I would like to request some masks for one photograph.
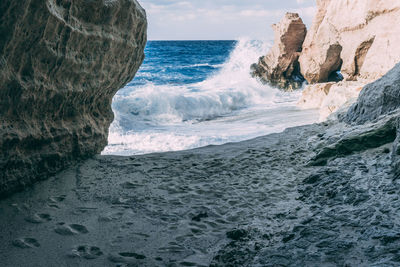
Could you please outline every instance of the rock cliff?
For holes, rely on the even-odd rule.
[[[356,100],[360,91],[362,90],[363,86],[360,82],[354,81],[341,81],[339,82],[334,82],[320,83],[307,86],[303,91],[301,99],[299,101],[298,105],[303,108],[308,109],[319,109],[320,113],[320,121],[324,120],[331,114],[341,108],[347,107],[348,108],[350,104]]]
[[[311,84],[337,81],[343,78],[348,81],[358,81],[364,85],[381,77],[391,69],[400,61],[400,51],[397,46],[400,42],[400,2],[388,0],[358,0],[354,1],[340,0],[317,0],[317,12],[310,29],[307,33],[306,28],[297,14],[288,13],[279,24],[273,26],[275,31],[275,44],[266,57],[261,58],[258,65],[253,65],[254,73],[265,81],[268,81],[281,87],[285,87],[295,77],[304,77]]]
[[[312,26],[307,35],[303,45],[303,50],[299,59],[301,72],[304,77],[310,84],[303,93],[303,97],[299,103],[299,107],[308,107],[312,106],[321,108],[321,120],[325,119],[329,114],[338,110],[344,104],[355,99],[363,86],[381,77],[391,69],[400,61],[400,50],[396,48],[400,43],[400,2],[387,0],[380,1],[374,0],[351,1],[343,0],[317,0],[318,10],[313,22]],[[330,82],[337,79],[337,72],[340,72],[342,77],[345,81],[332,86]],[[315,91],[318,99],[325,103],[320,106],[315,101],[316,97],[311,94]],[[320,94],[322,87],[326,89],[326,94]],[[334,92],[329,91],[334,88]]]
[[[386,75],[374,82],[364,87],[356,103],[351,107],[346,115],[343,119],[346,123],[360,124],[378,119],[381,115],[387,115],[397,110],[400,106],[400,62],[390,71]]]
[[[107,143],[108,128],[113,119],[111,102],[115,92],[133,78],[144,58],[144,47],[146,43],[146,31],[147,25],[145,12],[135,0],[71,0],[1,0],[0,5],[0,167],[0,197],[24,186],[58,171],[73,161],[89,157],[100,152]]]
[[[337,0],[317,0],[318,11],[311,28],[307,35],[303,45],[303,51],[300,57],[301,72],[309,83],[325,82],[329,81],[329,76],[340,70],[345,80],[357,80],[362,79],[371,81],[381,77],[400,61],[400,51],[398,47],[400,40],[400,2],[388,0],[361,0],[357,1]]]
[[[301,87],[304,79],[300,74],[299,62],[298,61],[302,47],[303,42],[307,32],[306,27],[299,15],[295,13],[286,13],[286,14],[279,24],[272,25],[275,34],[274,41],[274,45],[266,56],[260,58],[259,63],[252,66],[253,75],[260,78],[263,82],[272,84],[274,86],[287,89],[295,89]]]

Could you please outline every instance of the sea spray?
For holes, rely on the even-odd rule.
[[[187,149],[209,145],[243,140],[273,132],[281,131],[287,127],[316,121],[314,112],[297,110],[295,104],[300,95],[300,91],[289,93],[265,86],[250,76],[250,65],[258,60],[259,56],[265,54],[269,47],[268,42],[256,41],[243,38],[234,42],[166,42],[150,43],[149,46],[158,46],[146,56],[150,58],[161,50],[167,53],[158,55],[161,62],[145,63],[137,78],[114,97],[113,104],[115,119],[110,129],[108,145],[102,154],[111,154],[126,155]],[[220,49],[217,55],[211,54]],[[202,79],[196,82],[196,76]],[[218,55],[225,53],[225,57]]]

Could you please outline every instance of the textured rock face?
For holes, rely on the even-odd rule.
[[[349,107],[357,98],[364,84],[356,81],[342,81],[337,83],[333,82],[313,84],[306,87],[303,92],[301,98],[298,103],[299,107],[307,109],[320,109],[320,121],[327,119],[329,115],[337,111],[342,107]]]
[[[74,0],[24,0],[20,1],[2,0],[0,4],[0,168],[0,196],[6,194],[38,179],[42,179],[66,166],[71,162],[101,152],[107,142],[108,128],[113,119],[111,100],[116,91],[133,78],[144,58],[143,52],[146,41],[146,30],[147,26],[145,12],[135,0]]]
[[[400,64],[398,64],[384,76],[378,80],[364,87],[357,101],[349,110],[343,120],[349,123],[363,123],[377,119],[382,115],[388,114],[400,108]]]
[[[352,103],[357,100],[359,94],[363,87],[362,83],[357,82],[341,81],[343,82],[336,83],[331,87],[328,94],[322,103],[320,110],[320,121],[327,119],[331,114],[341,109],[349,108]]]
[[[330,75],[341,69],[342,74],[346,80],[355,80],[362,79],[372,81],[382,76],[400,61],[400,51],[397,47],[400,43],[400,2],[388,0],[357,0],[353,1],[343,0],[317,0],[318,11],[311,28],[304,42],[302,54],[299,59],[302,73],[309,83],[327,82]]]
[[[263,82],[270,83],[281,88],[290,89],[299,88],[303,82],[303,78],[300,74],[299,64],[298,60],[307,31],[306,27],[299,15],[295,13],[287,13],[280,23],[272,26],[275,33],[274,45],[266,56],[261,58],[258,63],[252,66],[254,75],[260,78]]]
[[[330,82],[328,83],[322,83],[310,85],[305,88],[302,93],[302,97],[300,99],[298,103],[298,106],[305,109],[320,109],[325,99],[329,93],[331,88],[335,83],[334,82]]]

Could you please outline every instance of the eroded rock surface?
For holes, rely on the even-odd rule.
[[[304,42],[302,54],[299,58],[301,73],[310,84],[304,91],[300,106],[305,107],[312,106],[315,100],[320,103],[320,116],[322,120],[335,111],[343,104],[347,104],[354,100],[362,87],[381,77],[391,69],[400,61],[400,50],[396,48],[400,43],[400,3],[396,1],[384,1],[368,0],[356,1],[334,0],[317,0],[318,11]],[[324,84],[343,79],[344,81],[330,87],[325,99],[321,98],[319,87],[327,87],[318,83]],[[317,92],[315,96],[310,93]]]
[[[0,151],[0,197],[59,170],[76,159],[85,158],[100,152],[106,144],[109,126],[113,119],[111,100],[116,91],[133,78],[144,58],[143,52],[146,41],[146,15],[136,0],[91,1],[81,0],[72,1],[62,0],[1,0],[0,5]]]
[[[307,31],[306,27],[299,15],[295,13],[287,13],[280,23],[272,26],[275,33],[274,45],[266,56],[260,58],[259,63],[252,66],[254,76],[259,77],[264,82],[286,89],[292,89],[299,88],[304,80],[300,73],[299,63],[298,60]]]
[[[302,92],[302,96],[298,103],[299,107],[307,109],[319,109],[320,117],[320,122],[328,118],[328,116],[340,109],[347,108],[356,101],[358,96],[364,85],[362,82],[356,81],[342,81],[340,82],[333,82],[312,84],[307,86]]]
[[[327,82],[332,74],[340,70],[346,80],[354,80],[363,79],[371,81],[379,78],[392,68],[400,59],[400,51],[398,47],[400,40],[400,2],[387,0],[382,1],[370,0],[349,1],[345,0],[317,0],[318,10],[312,26],[304,42],[303,51],[300,57],[301,72],[309,83]]]
[[[386,115],[398,109],[400,105],[400,63],[393,68],[393,69],[380,79],[364,87],[357,101],[349,110],[344,120],[349,123],[363,123],[375,120],[381,116]]]

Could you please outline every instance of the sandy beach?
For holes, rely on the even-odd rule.
[[[400,183],[391,181],[388,148],[384,146],[358,154],[336,159],[321,167],[305,167],[319,147],[335,141],[343,132],[340,125],[317,124],[289,129],[280,134],[274,134],[248,141],[179,152],[127,157],[99,156],[0,202],[0,212],[5,215],[0,217],[0,262],[6,266],[217,266],[225,264],[232,266],[279,266],[310,265],[327,262],[327,266],[363,266],[384,261],[399,262],[397,242],[400,236],[390,230],[399,224],[400,200],[393,190],[399,189]]]

